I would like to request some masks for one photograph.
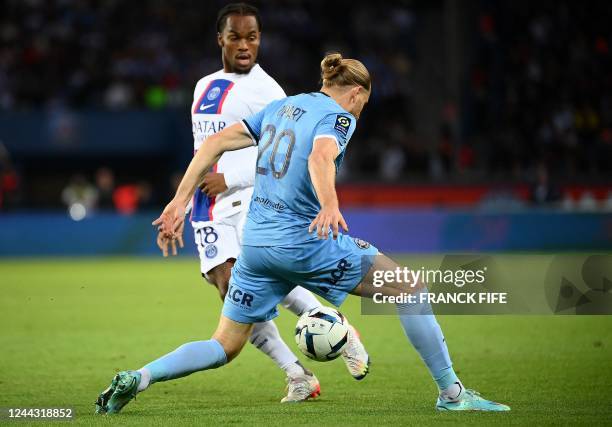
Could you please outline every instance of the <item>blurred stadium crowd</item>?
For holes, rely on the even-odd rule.
[[[612,169],[609,160],[612,156],[612,28],[609,24],[612,8],[612,2],[594,1],[587,4],[570,1],[507,2],[485,2],[479,15],[473,64],[470,71],[465,100],[465,128],[473,142],[485,155],[489,172],[494,174],[511,172],[519,177],[525,168],[544,165],[556,173],[571,176],[608,174]]]
[[[427,52],[419,42],[424,11],[443,11],[445,1],[394,1],[386,3],[338,1],[290,1],[252,2],[261,8],[264,35],[259,61],[289,94],[317,90],[319,61],[325,51],[336,50],[361,59],[373,74],[374,90],[371,105],[366,110],[340,178],[346,182],[456,182],[487,183],[492,180],[533,183],[533,200],[538,200],[538,189],[545,186],[542,201],[557,201],[563,196],[554,183],[572,180],[600,183],[610,176],[612,152],[612,29],[606,20],[612,13],[612,2],[590,2],[588,7],[570,0],[533,2],[489,1],[470,2],[468,18],[464,23],[466,66],[459,71],[462,83],[459,97],[444,99],[438,115],[439,133],[434,139],[421,138],[415,119],[415,70]],[[220,56],[213,24],[223,1],[19,0],[4,0],[0,6],[0,113],[11,111],[37,112],[51,109],[125,111],[135,109],[181,111],[189,128],[189,110],[194,84],[199,78],[220,68]],[[97,164],[80,167],[77,162],[61,169],[63,188],[57,188],[57,204],[91,187],[96,191],[91,204],[127,212],[162,202],[176,180],[172,170],[157,170],[142,164],[130,165],[130,174],[112,158],[100,158]],[[6,151],[0,153],[0,205],[35,206],[27,183],[34,181],[37,169]],[[180,141],[172,149],[190,153],[190,141]],[[123,195],[107,195],[110,181],[113,189],[123,188]],[[163,186],[159,184],[159,175],[165,175]]]

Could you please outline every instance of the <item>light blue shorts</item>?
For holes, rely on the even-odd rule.
[[[301,286],[321,296],[334,305],[339,306],[353,289],[359,284],[372,265],[378,252],[377,248],[364,241],[340,233],[337,240],[314,240],[292,246],[268,247],[244,246],[232,270],[229,288],[224,301],[223,314],[230,319],[242,323],[254,323],[270,320],[278,315],[277,306],[295,286]]]

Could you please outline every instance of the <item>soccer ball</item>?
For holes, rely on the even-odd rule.
[[[319,361],[328,361],[337,358],[342,352],[348,341],[349,327],[346,318],[338,311],[332,308],[326,307],[320,307],[311,310],[305,313],[299,318],[296,326],[295,335],[296,342],[301,351],[310,358]]]

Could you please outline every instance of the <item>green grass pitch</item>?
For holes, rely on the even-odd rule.
[[[118,416],[93,416],[94,400],[118,369],[134,369],[188,341],[209,338],[216,325],[221,305],[215,290],[201,280],[196,259],[165,260],[128,258],[88,260],[0,260],[0,357],[0,407],[74,407],[77,425],[347,425],[440,425],[487,424],[537,425],[582,424],[599,425],[612,423],[612,317],[464,316],[439,318],[462,382],[491,398],[511,405],[511,413],[437,413],[434,409],[436,390],[421,360],[406,340],[397,319],[392,316],[360,316],[358,299],[352,296],[341,309],[359,329],[373,360],[370,375],[360,383],[352,380],[341,360],[322,364],[300,357],[317,375],[323,385],[321,398],[299,405],[280,405],[284,389],[284,375],[264,356],[248,345],[238,359],[222,369],[199,373],[177,381],[157,384],[141,395]],[[297,318],[283,309],[277,323],[286,341],[297,352],[292,333]]]

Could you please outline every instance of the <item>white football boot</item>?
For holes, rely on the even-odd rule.
[[[287,375],[287,395],[281,401],[281,403],[294,403],[306,401],[311,398],[315,398],[319,396],[321,392],[320,383],[314,374],[307,374],[302,374],[291,376]]]
[[[357,380],[361,380],[368,374],[370,362],[369,356],[365,348],[360,340],[359,334],[353,326],[349,325],[349,335],[346,347],[342,353],[342,357],[350,374]]]

